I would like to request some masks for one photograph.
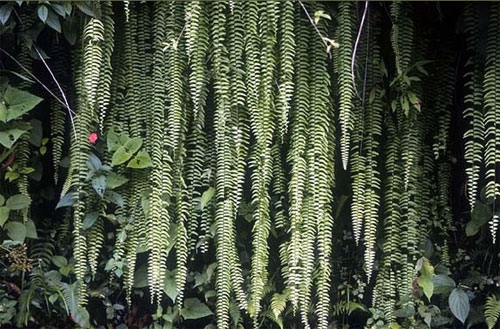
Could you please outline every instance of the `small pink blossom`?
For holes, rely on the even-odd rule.
[[[89,133],[88,139],[91,144],[95,144],[97,142],[98,138],[98,137],[97,133],[93,132],[90,135]]]

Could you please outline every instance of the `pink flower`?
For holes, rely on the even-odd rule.
[[[88,139],[91,144],[95,144],[97,142],[98,138],[98,137],[97,133],[93,132],[90,135],[89,133]]]

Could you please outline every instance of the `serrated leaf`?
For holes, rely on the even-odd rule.
[[[18,241],[22,243],[25,240],[26,236],[26,229],[24,224],[16,221],[9,221],[5,226],[7,233],[11,240]]]
[[[107,176],[107,187],[110,189],[114,189],[120,186],[121,186],[129,181],[129,179],[122,175],[118,174],[114,172],[109,172]]]
[[[130,168],[141,169],[153,166],[152,165],[152,161],[148,153],[144,151],[140,151],[126,166]]]
[[[86,214],[83,221],[83,229],[87,230],[88,229],[92,227],[96,221],[99,215],[99,213],[97,212],[92,212],[87,214]]]
[[[213,313],[207,305],[203,303],[197,298],[186,298],[184,302],[184,306],[181,312],[183,318],[187,320],[190,319],[197,319],[212,315]]]
[[[112,162],[111,165],[114,166],[124,163],[130,159],[133,154],[129,153],[123,146],[119,146],[113,154],[112,158]]]
[[[37,13],[40,20],[44,23],[46,23],[46,22],[48,15],[49,10],[48,9],[45,5],[40,5],[37,10]]]
[[[469,314],[470,310],[470,305],[468,296],[466,292],[459,288],[455,288],[450,294],[448,300],[450,309],[454,316],[460,321],[464,324]]]
[[[8,208],[4,206],[0,207],[0,227],[4,227],[3,226],[8,219],[9,217],[9,212],[10,212],[9,208]]]
[[[17,194],[10,197],[9,198],[6,203],[6,207],[10,209],[11,210],[21,210],[29,207],[31,203],[31,199],[27,195]]]

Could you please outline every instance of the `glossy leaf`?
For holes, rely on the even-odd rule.
[[[468,296],[466,292],[459,288],[455,288],[450,294],[449,298],[448,298],[450,310],[456,318],[464,324],[469,314],[470,310],[470,305]]]

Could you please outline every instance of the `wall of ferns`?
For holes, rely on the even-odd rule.
[[[74,89],[75,103],[72,123],[55,101],[50,107],[54,179],[62,189],[61,198],[71,198],[76,279],[91,283],[102,261],[101,248],[111,232],[115,247],[106,269],[119,269],[130,298],[138,256],[147,259],[148,286],[152,303],[164,302],[165,277],[175,271],[176,305],[182,306],[187,277],[193,265],[207,258],[216,259],[216,328],[228,328],[233,304],[258,327],[267,305],[272,304],[275,319],[281,318],[287,303],[304,328],[328,328],[332,318],[333,290],[341,275],[336,256],[340,243],[336,230],[339,220],[347,221],[362,259],[361,279],[372,291],[364,298],[383,312],[388,322],[396,321],[395,310],[414,307],[415,267],[430,240],[435,245],[435,262],[450,263],[449,235],[453,228],[450,190],[452,165],[450,128],[461,103],[454,90],[463,83],[464,155],[467,179],[467,196],[472,209],[479,201],[491,209],[490,232],[495,244],[499,219],[497,213],[500,112],[500,75],[499,4],[465,4],[462,23],[465,53],[454,52],[457,37],[453,28],[438,17],[439,6],[418,7],[408,2],[381,3],[239,2],[189,2],[96,2],[95,15],[82,22],[82,34],[67,54],[66,49],[52,50],[54,70],[60,72],[71,66],[73,82],[65,85]],[[129,181],[111,188],[109,174],[100,195],[88,174],[90,166],[97,171],[114,162],[117,175]],[[135,166],[123,166],[115,157],[120,146],[127,152],[142,154]],[[57,166],[67,153],[71,163],[66,173]],[[19,180],[19,192],[28,194],[28,182]],[[20,51],[20,63],[31,65],[25,51]],[[87,290],[82,284],[80,303],[85,306]],[[92,145],[87,138],[95,132],[100,144]],[[422,20],[422,10],[437,12]],[[21,143],[19,153],[26,162]]]

